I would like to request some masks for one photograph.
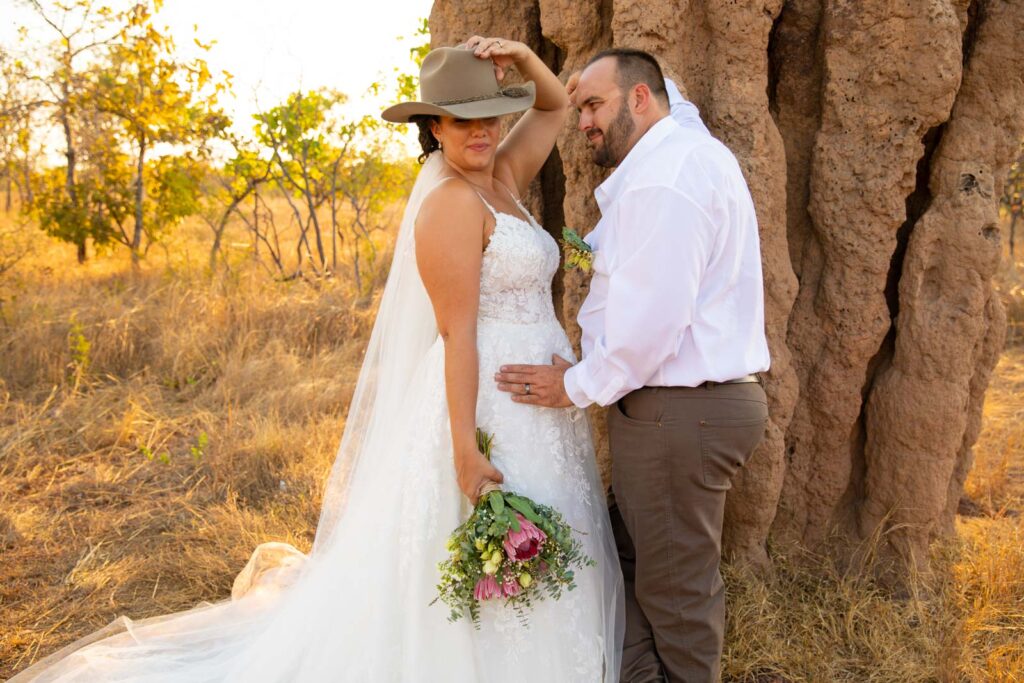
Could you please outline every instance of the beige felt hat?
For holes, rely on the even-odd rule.
[[[420,72],[420,101],[400,103],[384,110],[380,116],[387,121],[403,123],[418,115],[443,115],[463,119],[486,118],[523,111],[533,107],[536,95],[534,82],[528,82],[521,86],[500,88],[490,60],[477,58],[471,50],[461,47],[443,47],[431,51],[424,59]]]

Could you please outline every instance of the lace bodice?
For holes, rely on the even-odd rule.
[[[556,242],[532,217],[520,204],[520,210],[531,219],[528,221],[515,215],[497,211],[484,201],[495,217],[496,225],[483,256],[480,287],[479,320],[519,323],[534,323],[555,320],[552,297],[551,284],[559,262],[559,250]]]

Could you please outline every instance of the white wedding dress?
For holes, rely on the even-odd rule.
[[[586,553],[598,563],[577,573],[577,588],[558,599],[536,602],[525,627],[499,600],[484,604],[479,630],[466,620],[452,623],[442,602],[432,605],[447,536],[471,511],[455,480],[444,381],[444,351],[414,264],[412,224],[423,198],[439,183],[444,162],[436,152],[427,162],[412,193],[396,247],[396,256],[352,406],[337,465],[329,483],[313,552],[307,558],[285,548],[285,565],[266,571],[259,551],[236,586],[235,599],[181,613],[133,622],[125,619],[35,665],[12,681],[320,682],[589,683],[617,681],[623,624],[622,581],[587,421],[580,409],[544,409],[515,403],[497,389],[492,377],[502,363],[550,364],[552,353],[572,359],[572,349],[554,314],[550,285],[560,257],[555,241],[533,220],[495,211],[496,227],[483,256],[478,329],[479,365],[478,426],[494,435],[493,463],[504,473],[504,487],[558,508],[581,536]],[[281,554],[281,544],[267,544],[262,555]]]

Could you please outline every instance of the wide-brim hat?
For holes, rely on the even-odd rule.
[[[533,106],[536,94],[534,82],[502,88],[497,80],[491,60],[477,58],[471,50],[461,47],[443,47],[431,51],[424,59],[420,71],[420,101],[400,103],[384,110],[380,116],[387,121],[403,123],[418,115],[449,116],[462,119],[486,118],[525,111]]]

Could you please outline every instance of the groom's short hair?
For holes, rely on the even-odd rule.
[[[656,58],[649,53],[638,49],[620,47],[607,49],[599,52],[590,58],[586,67],[604,58],[613,58],[616,62],[618,81],[620,88],[625,92],[634,86],[640,83],[646,84],[654,96],[665,106],[670,105],[664,77],[661,67]]]

